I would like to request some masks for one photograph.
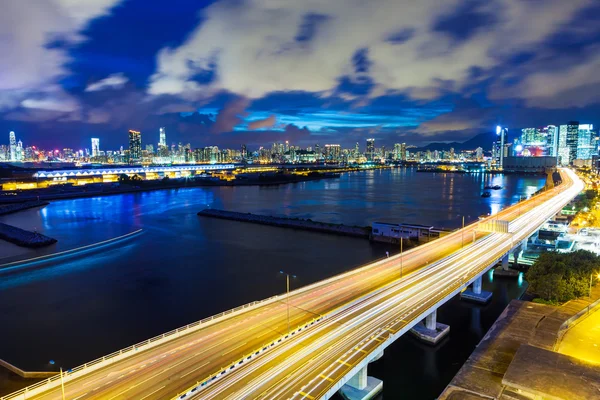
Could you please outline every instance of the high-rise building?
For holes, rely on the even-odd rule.
[[[579,132],[579,122],[575,121],[570,121],[566,127],[566,145],[568,149],[569,157],[569,163],[572,163],[577,157],[578,136]]]
[[[326,161],[337,162],[339,161],[341,153],[341,146],[338,144],[326,144],[324,148],[325,156]]]
[[[129,140],[129,162],[132,163],[140,162],[142,157],[141,136],[141,132],[133,130],[128,130]]]
[[[159,130],[159,150],[161,147],[165,147],[167,146],[166,141],[166,132],[164,127],[161,127]]]
[[[578,127],[578,129],[577,159],[586,160],[591,160],[593,155],[598,153],[593,139],[595,137],[595,133],[593,131],[593,125],[589,124],[580,124]]]
[[[503,168],[504,158],[508,156],[508,148],[510,144],[508,142],[508,129],[500,126],[496,127],[497,140],[493,144],[492,153],[493,157],[496,167],[501,169]]]
[[[16,154],[16,145],[17,147],[15,133],[16,132],[12,131],[9,134],[9,143],[10,157],[10,161],[17,161]]]
[[[570,161],[569,152],[569,148],[567,145],[567,125],[560,125],[559,129],[558,140],[558,153],[559,163],[564,166],[569,165]]]
[[[550,125],[545,128],[547,133],[546,140],[547,138],[547,155],[554,157],[558,157],[559,139],[559,135],[558,137],[559,131],[557,126]]]
[[[92,157],[98,157],[99,155],[99,138],[92,138],[91,141],[91,143]]]
[[[476,152],[475,150],[476,156],[476,160],[479,161],[483,161],[483,149],[481,147],[477,147]]]
[[[406,161],[406,143],[402,143],[400,147],[400,160],[402,161]]]
[[[366,151],[365,156],[367,160],[368,161],[372,161],[374,160],[375,152],[375,139],[373,138],[369,138],[366,142]]]
[[[246,160],[247,158],[247,148],[246,144],[242,144],[241,149],[241,156],[242,160]]]

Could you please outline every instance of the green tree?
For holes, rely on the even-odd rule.
[[[529,291],[547,301],[563,302],[580,297],[587,296],[589,288],[589,282],[591,274],[598,270],[600,266],[600,258],[592,253],[587,251],[579,251],[572,253],[556,253],[552,252],[542,253],[526,274],[526,279],[529,284]]]

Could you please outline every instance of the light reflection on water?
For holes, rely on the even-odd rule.
[[[417,173],[413,168],[344,174],[339,180],[325,180],[271,187],[191,188],[92,198],[57,201],[44,208],[1,217],[0,221],[31,229],[35,227],[60,241],[51,251],[60,251],[95,243],[141,229],[145,233],[123,245],[19,274],[3,275],[0,279],[0,321],[2,340],[0,357],[32,369],[61,355],[63,365],[73,366],[212,314],[281,292],[280,269],[290,270],[299,276],[296,285],[305,285],[394,252],[398,248],[371,244],[364,240],[197,217],[196,213],[205,207],[295,217],[352,225],[369,225],[375,221],[418,223],[450,228],[460,227],[463,214],[467,223],[514,202],[544,184],[544,177],[493,176],[493,182],[504,187],[490,198],[480,198],[489,176],[481,174],[472,175]],[[452,377],[470,351],[510,299],[520,295],[515,284],[496,279],[490,273],[483,285],[496,292],[494,303],[480,312],[472,312],[462,303],[451,302],[440,314],[458,333],[450,346],[423,349],[406,338],[399,345],[402,350],[396,357],[395,378],[386,379],[386,394],[395,399],[408,388],[402,386],[395,393],[394,384],[412,386],[426,375],[438,379],[409,390],[417,398],[433,398]],[[418,361],[421,357],[427,361],[426,371],[401,362],[406,359]],[[41,255],[44,250],[25,254],[18,248],[20,258]],[[27,329],[33,322],[37,328]]]

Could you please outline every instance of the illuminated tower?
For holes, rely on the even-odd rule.
[[[99,156],[99,138],[92,138],[91,141],[91,145],[92,157],[96,157]]]
[[[494,143],[493,150],[493,157],[497,168],[503,169],[503,164],[504,158],[508,156],[508,142],[507,140],[508,132],[507,128],[504,128],[498,125],[496,128],[497,139]]]
[[[128,135],[129,133],[129,162],[132,163],[140,162],[142,153],[141,142],[141,132],[133,130],[129,130]]]
[[[166,147],[166,134],[164,126],[159,129],[159,148],[162,147]]]
[[[9,134],[9,141],[10,157],[10,161],[15,161],[17,160],[16,153],[16,138],[15,133],[16,132],[12,131]]]

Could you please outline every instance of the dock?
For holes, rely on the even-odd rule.
[[[370,239],[371,227],[348,226],[346,225],[313,221],[309,219],[267,216],[248,213],[244,213],[214,209],[205,209],[196,214],[199,216],[244,222],[287,228],[334,234],[353,237]]]

